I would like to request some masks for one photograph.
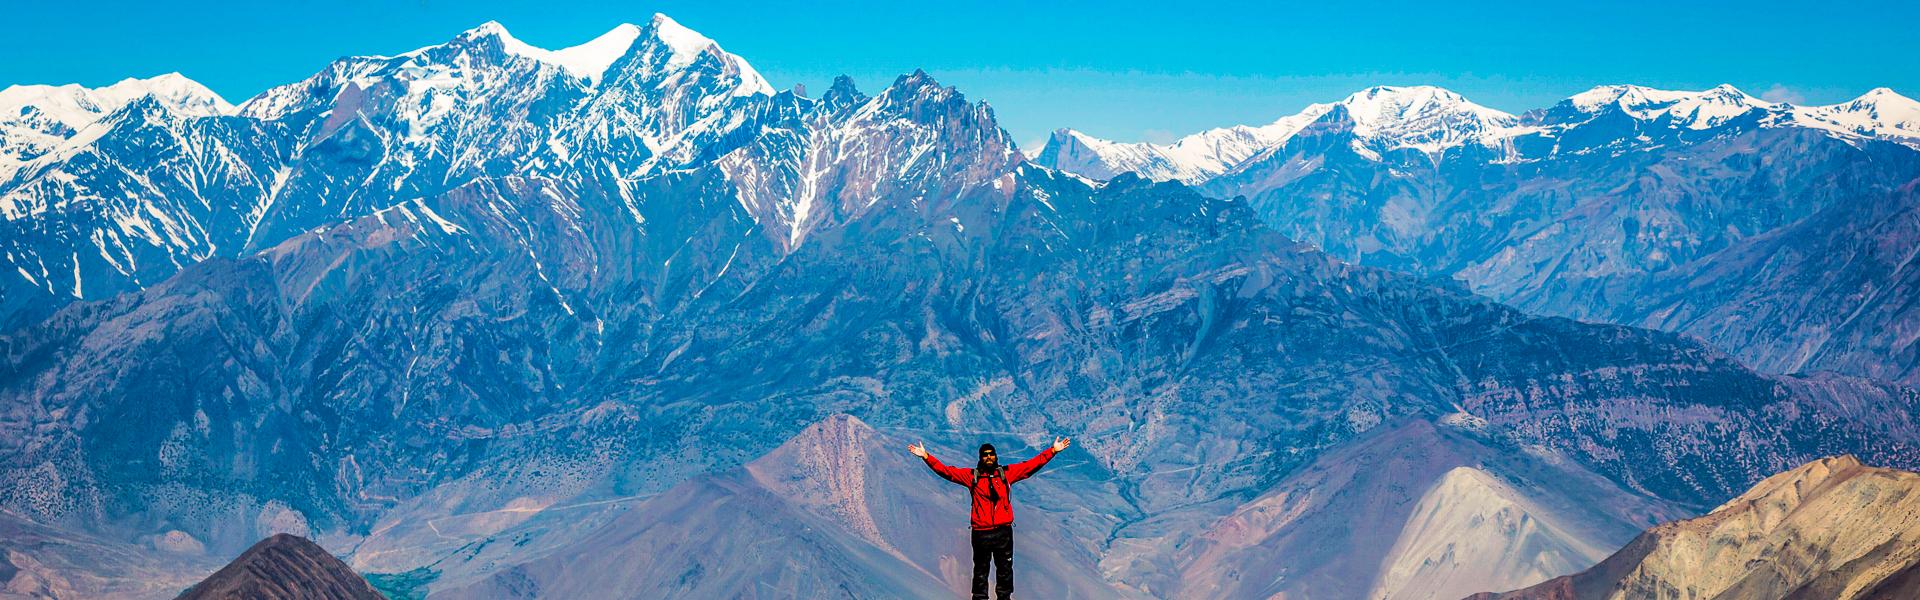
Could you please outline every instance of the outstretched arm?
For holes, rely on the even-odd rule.
[[[916,456],[922,458],[929,468],[942,477],[959,485],[972,485],[972,470],[945,465],[926,451],[924,443],[909,445],[909,451]]]
[[[1013,483],[1025,479],[1038,471],[1046,464],[1059,452],[1069,446],[1070,440],[1064,437],[1058,437],[1053,445],[1044,450],[1039,454],[1027,460],[1008,466],[1006,472],[1007,483]]]

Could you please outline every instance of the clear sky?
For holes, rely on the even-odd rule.
[[[487,20],[498,20],[521,40],[552,49],[583,42],[622,22],[640,23],[660,11],[744,57],[779,88],[802,82],[819,91],[837,73],[851,74],[868,92],[917,67],[995,107],[1002,124],[1027,146],[1060,126],[1115,139],[1162,141],[1208,127],[1265,122],[1374,84],[1433,84],[1451,88],[1482,104],[1513,112],[1540,107],[1600,83],[1632,83],[1676,89],[1704,89],[1723,82],[1772,99],[1836,103],[1881,85],[1920,98],[1920,3],[1912,0],[1691,2],[1390,2],[1220,3],[1181,1],[1079,3],[821,2],[756,3],[547,0],[532,2],[422,0],[228,1],[8,0],[0,36],[0,83],[107,83],[179,70],[236,103],[272,85],[302,79],[339,55],[396,53],[440,42]]]

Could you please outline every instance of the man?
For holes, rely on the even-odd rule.
[[[1050,447],[1030,459],[1003,468],[998,462],[996,451],[991,444],[980,445],[977,466],[971,470],[946,465],[928,453],[923,443],[909,446],[909,451],[924,460],[935,473],[948,480],[970,488],[971,504],[970,517],[972,550],[974,562],[971,592],[973,600],[987,600],[987,577],[990,563],[997,572],[995,587],[998,600],[1010,600],[1013,589],[1012,568],[1012,531],[1013,517],[1008,486],[1034,474],[1070,443],[1069,438],[1059,437]]]

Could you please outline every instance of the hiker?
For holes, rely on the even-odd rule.
[[[973,572],[971,591],[973,600],[986,600],[989,565],[996,571],[995,591],[999,600],[1010,600],[1013,589],[1012,568],[1012,529],[1013,519],[1008,486],[1034,474],[1070,443],[1069,438],[1059,437],[1051,446],[1032,458],[1009,466],[1002,466],[997,460],[997,454],[992,444],[982,444],[979,448],[979,460],[974,470],[945,465],[927,452],[924,443],[909,446],[909,451],[924,460],[935,473],[948,480],[970,488],[971,506],[970,517]]]

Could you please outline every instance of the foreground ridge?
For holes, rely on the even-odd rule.
[[[1472,600],[1568,600],[1664,597],[1711,598],[1819,598],[1852,599],[1913,598],[1920,590],[1920,493],[1920,473],[1864,466],[1851,455],[1824,458],[1767,479],[1703,517],[1664,524],[1651,529],[1593,568],[1517,591],[1472,595]]]
[[[355,573],[344,563],[313,542],[303,537],[282,533],[261,540],[223,568],[180,595],[177,600],[245,599],[253,600],[380,600],[384,598],[364,579]]]

